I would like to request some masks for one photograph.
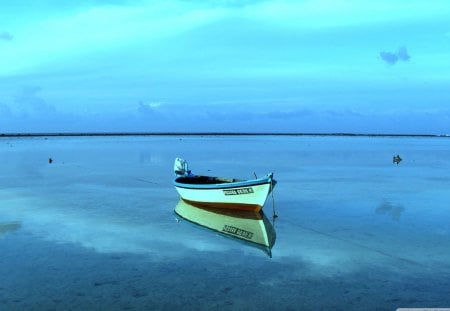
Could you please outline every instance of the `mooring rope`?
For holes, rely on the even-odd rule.
[[[278,217],[278,216],[275,211],[275,203],[273,191],[274,187],[273,189],[273,180],[271,180],[270,188],[271,192],[272,201],[273,217],[272,215],[273,221]]]

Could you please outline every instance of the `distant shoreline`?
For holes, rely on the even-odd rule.
[[[112,136],[331,136],[354,137],[430,137],[442,137],[449,138],[450,135],[442,134],[375,134],[353,133],[288,133],[266,132],[259,133],[247,132],[69,132],[65,133],[1,133],[0,138],[10,138],[55,137],[89,137]]]

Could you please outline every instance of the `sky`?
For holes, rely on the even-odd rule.
[[[92,0],[80,1],[58,0],[1,0],[0,5],[0,133],[51,132],[294,132],[321,133],[450,134],[450,4],[448,0],[267,0],[219,0],[215,1],[187,0]]]

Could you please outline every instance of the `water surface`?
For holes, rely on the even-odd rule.
[[[147,309],[300,310],[394,310],[398,307],[450,307],[450,190],[450,142],[447,138],[278,136],[141,136],[137,137],[73,137],[1,138],[0,144],[0,310],[142,310]],[[194,173],[226,177],[249,178],[273,172],[278,182],[274,192],[274,207],[270,197],[263,209],[270,220],[274,209],[279,216],[273,224],[277,235],[271,258],[261,250],[200,228],[175,217],[174,210],[179,198],[172,184],[174,157],[185,157]],[[404,160],[398,165],[392,164],[392,156],[399,153]]]

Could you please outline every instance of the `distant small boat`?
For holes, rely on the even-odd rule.
[[[187,202],[205,206],[212,205],[218,207],[254,211],[260,211],[269,195],[276,183],[273,177],[273,172],[264,177],[248,180],[242,180],[229,178],[225,178],[195,175],[188,170],[187,161],[176,157],[174,165],[174,170],[176,177],[174,181],[175,187],[181,198]]]
[[[398,155],[394,156],[393,157],[393,163],[394,163],[398,165],[402,160],[402,158]]]
[[[181,199],[176,206],[175,210],[175,214],[183,219],[187,220],[192,223],[219,233],[224,236],[229,237],[235,240],[245,242],[245,244],[261,249],[271,257],[271,251],[276,239],[276,234],[273,225],[262,211],[258,212],[247,211],[226,209],[214,207],[201,207],[190,204]]]

